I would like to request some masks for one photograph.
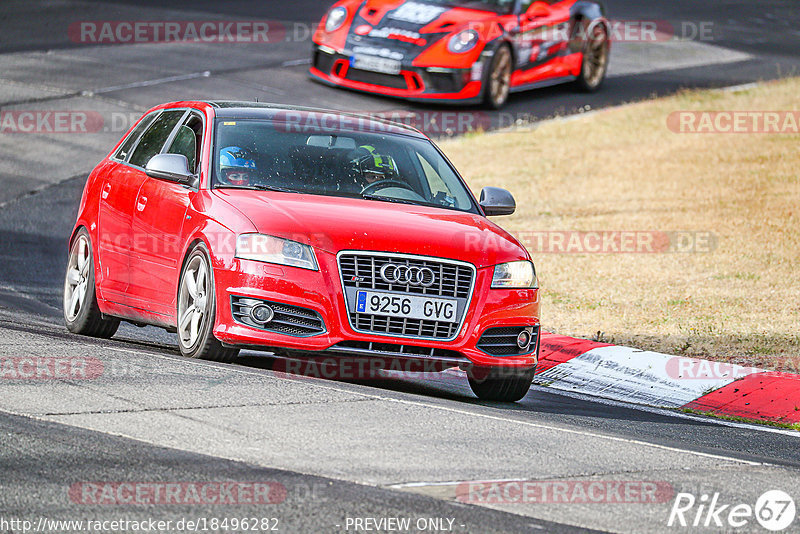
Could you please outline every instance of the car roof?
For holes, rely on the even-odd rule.
[[[340,120],[341,125],[346,128],[374,132],[405,135],[425,139],[425,135],[415,128],[401,123],[391,121],[372,115],[308,107],[292,106],[269,103],[237,101],[203,101],[214,109],[216,116],[223,119],[248,119],[287,120],[309,126],[319,124],[320,115],[325,115],[327,120],[331,116]]]

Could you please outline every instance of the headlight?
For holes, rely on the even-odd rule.
[[[325,30],[328,32],[333,32],[341,28],[344,23],[346,19],[348,14],[347,10],[343,7],[336,7],[329,12],[326,19],[325,26]]]
[[[452,53],[458,54],[467,52],[473,49],[478,44],[479,36],[475,30],[464,30],[451,37],[448,43],[448,50]]]
[[[309,246],[293,241],[261,234],[244,234],[237,237],[236,258],[296,267],[313,270],[318,270],[318,266],[313,249]]]
[[[502,288],[516,289],[531,288],[538,288],[538,282],[533,263],[528,261],[518,261],[497,265],[495,268],[491,286],[493,289]]]

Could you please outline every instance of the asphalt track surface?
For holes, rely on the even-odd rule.
[[[277,518],[280,532],[364,532],[352,520],[369,518],[450,519],[453,532],[568,532],[589,529],[624,532],[705,531],[764,532],[754,518],[744,527],[669,528],[667,524],[676,492],[719,496],[720,504],[755,504],[761,493],[778,488],[800,499],[798,439],[792,432],[710,420],[558,393],[535,387],[521,403],[506,405],[476,401],[463,377],[449,373],[433,379],[391,378],[358,383],[276,374],[271,356],[247,352],[233,365],[188,361],[178,355],[173,336],[156,329],[124,326],[110,342],[70,336],[61,324],[59,307],[66,246],[85,176],[123,133],[113,124],[94,134],[0,135],[0,346],[3,357],[94,358],[108,371],[93,380],[0,380],[0,532],[22,530],[1,523],[13,519],[161,519],[243,517]],[[308,41],[286,42],[272,46],[153,44],[100,47],[71,42],[65,28],[80,20],[212,20],[267,19],[303,23],[323,15],[324,2],[284,2],[36,2],[5,0],[0,6],[0,106],[4,110],[96,110],[107,119],[138,114],[159,102],[187,98],[238,98],[362,110],[426,109],[401,102],[358,95],[312,83],[305,76]],[[797,2],[658,2],[607,1],[614,18],[712,23],[714,40],[676,49],[621,47],[618,72],[598,95],[582,95],[560,87],[516,95],[505,112],[513,116],[542,117],[614,105],[688,87],[724,87],[790,75],[800,66],[800,17]],[[194,483],[267,482],[285,487],[285,498],[274,504],[172,504],[100,505],[71,499],[69,489],[80,482]],[[460,482],[489,480],[556,482],[656,482],[671,488],[671,494],[652,502],[567,502],[545,503],[459,498]],[[674,69],[686,52],[703,65]]]

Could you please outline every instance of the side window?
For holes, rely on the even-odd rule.
[[[152,124],[142,136],[141,139],[131,155],[129,161],[130,164],[144,168],[153,156],[160,153],[166,141],[185,112],[184,110],[175,110],[173,111],[166,111],[159,116]]]
[[[431,163],[423,154],[417,153],[418,159],[430,190],[431,199],[435,202],[464,210],[469,209],[472,205],[469,197],[464,188],[459,185],[455,185],[458,179],[451,169],[441,160],[435,165]]]
[[[422,155],[418,154],[419,160],[425,174],[426,179],[427,179],[432,196],[436,196],[439,192],[449,193],[449,190],[440,176],[432,166]]]
[[[126,139],[114,155],[114,158],[122,161],[126,160],[131,150],[132,149],[144,130],[148,127],[159,114],[161,112],[154,112],[144,117]]]
[[[200,150],[202,146],[202,119],[193,113],[179,128],[169,148],[165,153],[185,155],[189,163],[189,169],[196,174],[199,170],[200,154]]]

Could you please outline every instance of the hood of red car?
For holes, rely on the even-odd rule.
[[[383,27],[389,25],[399,25],[408,28],[424,29],[429,32],[440,31],[453,31],[458,26],[496,18],[500,15],[478,2],[466,2],[461,5],[421,1],[417,0],[401,2],[394,0],[368,0],[359,14],[364,15],[365,20],[377,27]]]
[[[304,243],[333,254],[343,250],[363,250],[415,254],[456,259],[472,263],[479,268],[528,258],[527,253],[512,236],[482,216],[451,210],[367,200],[286,193],[227,190],[217,190],[215,194],[239,210],[252,221],[258,232]]]

